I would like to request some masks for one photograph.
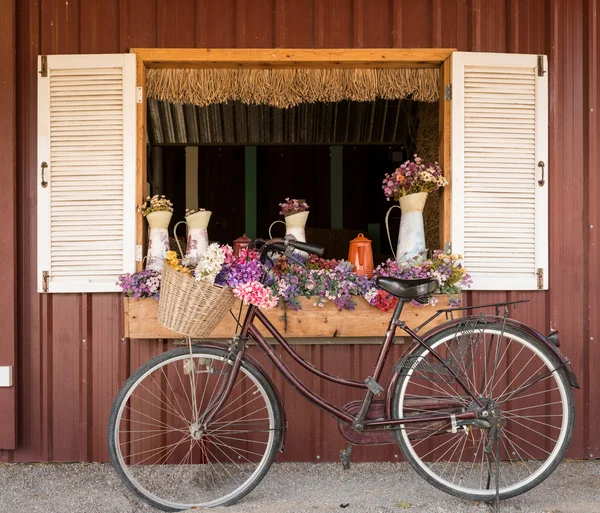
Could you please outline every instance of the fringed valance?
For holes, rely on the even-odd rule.
[[[324,102],[338,102],[343,100],[364,101],[373,101],[378,98],[392,100],[410,98],[417,101],[434,102],[439,98],[439,73],[437,69],[341,69],[337,68],[321,69],[230,69],[212,68],[208,69],[149,69],[147,75],[147,96],[152,99],[203,106],[237,100],[249,104],[263,104],[285,108],[303,103]]]

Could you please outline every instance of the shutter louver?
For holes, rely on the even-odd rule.
[[[466,268],[473,278],[473,289],[504,290],[521,290],[547,288],[547,167],[544,187],[537,184],[542,174],[537,162],[546,162],[547,144],[547,77],[539,77],[537,71],[537,55],[482,54],[457,52],[453,55],[452,146],[452,239],[454,252],[463,254]],[[542,269],[544,283],[538,283],[538,269]]]
[[[49,271],[48,292],[84,292],[117,291],[116,280],[120,273],[133,271],[135,235],[135,57],[131,55],[101,55],[97,56],[48,56],[48,77],[41,78],[39,91],[40,161],[47,161],[47,188],[38,187],[38,228],[40,232],[39,273]]]

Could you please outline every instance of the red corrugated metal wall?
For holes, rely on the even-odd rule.
[[[599,258],[600,196],[598,143],[599,133],[598,41],[600,0],[327,0],[177,0],[91,0],[87,1],[27,0],[17,2],[16,33],[16,99],[18,259],[17,323],[19,355],[19,449],[0,453],[0,460],[28,461],[106,460],[105,430],[112,399],[130,370],[167,347],[160,342],[122,341],[123,323],[120,298],[116,294],[44,295],[36,294],[36,59],[38,54],[127,52],[131,47],[449,47],[471,51],[541,53],[550,55],[550,290],[546,293],[469,293],[469,300],[474,302],[529,297],[533,302],[518,310],[518,318],[545,332],[552,328],[560,329],[564,352],[572,359],[583,389],[576,392],[578,419],[570,457],[599,457],[598,416],[593,413],[600,402]],[[285,455],[287,460],[336,460],[343,443],[332,421],[304,403],[277,377],[277,384],[283,389],[291,425]],[[377,350],[372,346],[305,346],[299,352],[331,372],[366,377]],[[398,451],[392,448],[357,454],[362,459],[393,458]],[[348,396],[327,383],[320,390],[342,404]],[[2,125],[0,142],[11,146],[16,129]],[[13,170],[9,165],[0,171],[8,179]],[[2,0],[9,9],[11,1]]]

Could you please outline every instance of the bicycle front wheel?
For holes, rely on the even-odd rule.
[[[218,348],[194,347],[176,349],[155,357],[139,369],[129,378],[116,398],[109,420],[109,450],[112,461],[119,475],[128,488],[151,505],[167,511],[232,504],[250,492],[266,474],[280,445],[281,437],[281,414],[276,396],[267,379],[249,362],[243,361],[230,395],[208,426],[203,425],[202,419],[209,406],[215,403],[232,367],[232,361],[227,359],[227,352]]]
[[[477,409],[477,405],[458,384],[450,371],[435,359],[428,348],[419,348],[414,355],[401,362],[399,376],[392,401],[392,413],[395,418],[405,418],[426,412],[445,413],[448,420],[432,424],[405,424],[397,433],[397,439],[403,453],[414,469],[433,485],[448,493],[470,500],[494,500],[497,478],[500,499],[513,497],[529,490],[543,481],[561,461],[570,442],[574,423],[574,400],[567,375],[553,353],[535,338],[512,326],[471,319],[442,331],[429,339],[428,343],[458,375],[485,406],[495,428],[480,424],[452,425],[452,414]]]

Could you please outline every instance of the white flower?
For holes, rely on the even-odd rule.
[[[219,274],[225,261],[225,253],[221,247],[218,244],[214,243],[209,245],[205,253],[199,260],[195,270],[195,276],[197,280],[201,280],[213,284],[217,275]]]
[[[375,299],[378,293],[378,289],[375,287],[374,287],[370,289],[370,290],[366,292],[364,296],[366,300],[370,302],[371,300]]]

